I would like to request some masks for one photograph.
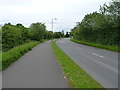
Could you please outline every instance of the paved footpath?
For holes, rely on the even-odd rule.
[[[61,70],[59,65],[57,64],[56,59],[54,55],[51,47],[50,46],[51,41],[47,41],[39,45],[34,48],[29,52],[23,56],[17,61],[10,66],[9,68],[2,72],[2,87],[5,88],[67,88],[68,86],[64,77],[62,70]]]

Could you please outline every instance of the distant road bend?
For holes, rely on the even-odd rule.
[[[118,88],[118,53],[116,53],[114,52],[101,49],[99,49],[97,48],[84,45],[75,43],[71,41],[68,39],[61,39],[56,42],[59,47],[76,63],[81,67],[90,75],[102,85],[103,87],[108,88]]]

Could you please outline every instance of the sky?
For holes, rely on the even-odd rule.
[[[51,25],[52,19],[53,17],[53,23],[54,21],[53,28],[54,32],[57,31],[62,31],[62,30],[66,31],[70,31],[76,24],[76,22],[81,22],[85,15],[96,11],[99,11],[100,5],[103,5],[105,2],[108,3],[112,0],[0,0],[0,13],[1,11],[0,18],[0,24],[2,25],[9,22],[12,24],[22,23],[25,27],[29,27],[31,23],[41,22],[46,24],[45,25],[47,26],[47,30],[51,30]],[[57,20],[54,20],[54,18],[57,18]]]

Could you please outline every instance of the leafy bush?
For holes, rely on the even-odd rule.
[[[17,26],[13,25],[12,26],[9,22],[9,24],[5,24],[2,28],[2,50],[5,51],[6,51],[18,45],[20,45],[28,41],[28,32],[27,28],[26,28],[20,24],[15,25]]]

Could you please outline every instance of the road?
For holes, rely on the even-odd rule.
[[[103,87],[108,88],[118,88],[118,53],[113,52],[101,49],[100,49],[93,47],[88,46],[76,43],[73,42],[68,39],[61,39],[56,42],[59,47],[72,59],[73,59],[73,61],[81,67],[90,75],[102,85]]]
[[[61,69],[60,68],[60,67],[56,61],[56,57],[55,57],[51,47],[50,45],[51,41],[47,41],[39,45],[34,48],[29,52],[23,56],[17,61],[10,66],[9,68],[2,72],[2,87],[5,88],[67,88],[68,86],[65,79]]]

